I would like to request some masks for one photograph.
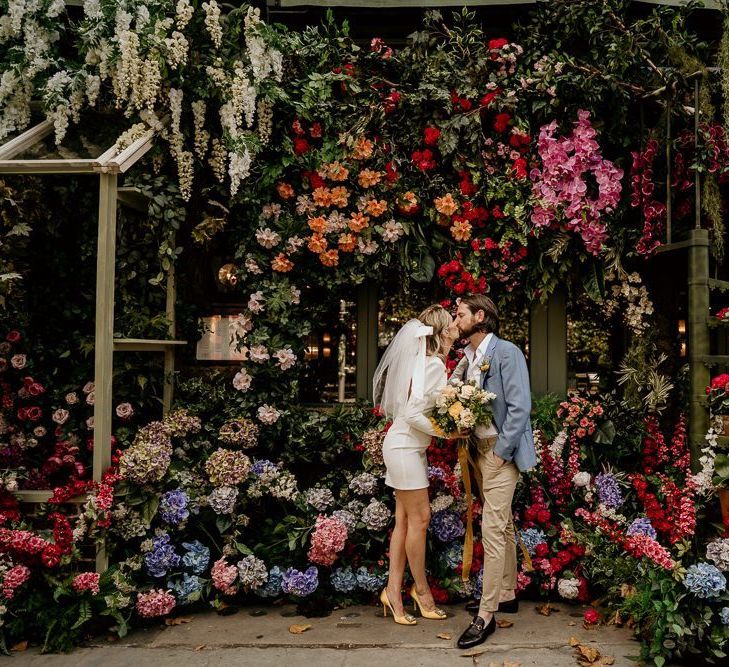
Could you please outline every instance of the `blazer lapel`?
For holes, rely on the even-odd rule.
[[[482,365],[488,363],[488,368],[482,372],[482,388],[485,389],[487,381],[492,371],[491,363],[493,358],[496,345],[499,339],[495,334],[492,334],[491,340],[490,340],[485,352]]]

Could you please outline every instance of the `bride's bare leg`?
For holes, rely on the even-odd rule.
[[[401,499],[405,507],[405,513],[407,517],[407,532],[405,542],[405,549],[410,570],[414,580],[417,593],[425,608],[431,610],[435,608],[435,604],[427,580],[425,565],[426,535],[431,516],[428,488],[398,493],[403,494]]]
[[[406,555],[405,546],[407,530],[407,519],[403,503],[399,497],[406,492],[396,490],[395,495],[396,502],[395,519],[395,526],[391,534],[389,552],[389,570],[387,588],[387,595],[395,613],[400,616],[404,614],[402,599],[402,590],[404,574],[406,563]]]

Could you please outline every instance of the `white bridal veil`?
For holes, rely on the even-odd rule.
[[[386,350],[376,369],[373,381],[373,397],[375,405],[379,404],[388,419],[393,420],[403,413],[410,394],[417,398],[423,398],[425,371],[426,345],[426,336],[433,334],[433,328],[422,324],[418,319],[411,319],[400,329]]]

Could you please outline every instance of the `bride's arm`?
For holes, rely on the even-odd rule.
[[[440,391],[446,384],[446,376],[444,367],[442,363],[431,362],[426,364],[423,399],[419,399],[411,395],[406,406],[403,417],[408,425],[428,435],[441,437],[445,434],[435,428],[428,415],[434,407],[436,399]]]

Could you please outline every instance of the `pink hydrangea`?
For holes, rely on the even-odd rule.
[[[72,582],[72,586],[76,592],[90,591],[94,595],[99,594],[99,582],[100,576],[98,573],[86,572],[77,575]]]
[[[344,548],[348,535],[346,525],[339,519],[335,517],[326,517],[319,514],[311,539],[311,547],[308,553],[308,557],[311,562],[328,566],[333,564],[337,557],[337,554]]]
[[[136,603],[137,611],[141,617],[148,618],[163,616],[169,614],[177,604],[173,595],[161,589],[155,590],[154,589],[146,593],[139,593]]]
[[[29,579],[31,573],[29,567],[22,565],[17,565],[7,570],[5,574],[2,583],[2,592],[5,598],[12,599],[14,596],[16,589]]]
[[[580,235],[588,252],[598,255],[607,236],[606,224],[600,220],[603,213],[612,213],[619,202],[622,189],[621,181],[624,172],[601,155],[599,145],[595,139],[597,133],[590,123],[588,111],[580,110],[572,134],[556,138],[557,121],[541,127],[537,146],[543,169],[534,168],[530,175],[533,182],[533,195],[537,201],[530,220],[537,227],[547,227],[563,221],[567,229]],[[593,196],[589,191],[587,176],[597,184],[597,195]]]
[[[213,585],[219,590],[228,595],[236,594],[237,588],[233,584],[236,578],[238,570],[235,566],[226,564],[224,557],[215,562],[211,570]]]

